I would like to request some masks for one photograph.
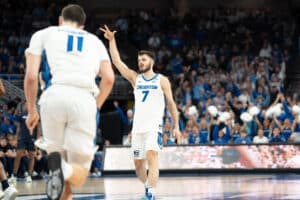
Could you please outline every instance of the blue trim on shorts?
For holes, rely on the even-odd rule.
[[[97,137],[98,131],[97,130],[100,124],[100,118],[101,114],[100,116],[100,111],[101,110],[97,109],[96,116],[96,132],[94,140],[94,143],[96,146],[97,142]]]
[[[44,49],[42,54],[41,71],[41,77],[45,83],[45,87],[44,90],[46,90],[51,84],[52,75],[50,69],[50,67],[48,63],[46,52]]]
[[[163,134],[160,132],[158,132],[158,140],[157,141],[160,149],[164,148],[163,147]]]

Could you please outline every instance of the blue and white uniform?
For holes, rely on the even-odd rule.
[[[95,78],[99,72],[101,61],[110,61],[107,51],[102,42],[94,35],[86,31],[63,25],[64,26],[52,26],[41,30],[37,32],[32,36],[29,46],[24,53],[30,53],[36,55],[43,55],[42,72],[41,74],[47,88],[43,93],[39,102],[44,140],[36,142],[39,147],[49,152],[67,150],[68,154],[68,161],[78,163],[89,169],[92,159],[97,148],[94,144],[94,140],[96,132],[96,111],[97,109],[95,96],[97,95],[99,90],[95,82]]]
[[[135,102],[133,123],[132,134],[132,152],[135,159],[145,159],[146,151],[150,150],[159,151],[162,146],[162,138],[163,118],[165,107],[165,99],[163,91],[161,87],[160,79],[162,75],[156,74],[151,78],[147,80],[143,75],[144,74],[139,74],[136,79],[134,90],[134,94]]]

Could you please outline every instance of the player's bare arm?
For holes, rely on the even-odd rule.
[[[39,114],[38,114],[36,105],[38,89],[38,74],[41,61],[41,56],[39,55],[35,55],[27,52],[26,57],[26,74],[24,80],[24,90],[27,103],[28,115],[27,119],[26,120],[26,124],[31,134],[32,134],[34,129],[38,123],[39,119]]]
[[[123,77],[127,79],[131,84],[134,87],[137,74],[134,70],[132,70],[121,60],[117,46],[115,38],[115,35],[116,31],[111,31],[105,24],[104,28],[100,28],[101,31],[104,32],[104,36],[109,42],[109,50],[113,64],[114,64]]]
[[[101,109],[102,106],[110,93],[113,87],[114,82],[115,78],[114,73],[111,66],[110,62],[105,60],[100,63],[99,77],[100,75],[101,79],[99,87],[100,90],[99,95],[98,95],[96,100],[98,109]]]
[[[4,95],[6,91],[5,92],[5,88],[2,80],[0,78],[0,96]]]
[[[166,77],[162,76],[161,81],[161,86],[163,91],[166,98],[167,104],[167,106],[171,114],[172,119],[174,124],[173,134],[176,138],[178,143],[180,140],[181,134],[179,128],[179,118],[178,111],[176,105],[174,101],[172,92],[170,82]]]

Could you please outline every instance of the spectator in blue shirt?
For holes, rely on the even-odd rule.
[[[239,122],[236,122],[234,125],[233,130],[231,132],[231,141],[233,144],[235,140],[239,137],[240,137],[240,133],[241,127]]]
[[[189,132],[189,144],[200,144],[199,129],[197,125],[194,125],[192,129],[193,130]]]
[[[228,139],[226,135],[226,131],[227,132],[225,127],[223,128],[218,130],[218,137],[214,139],[214,144],[228,144]]]
[[[275,127],[273,130],[272,135],[269,141],[269,143],[283,143],[287,141],[281,136],[283,135],[281,135],[279,127]]]
[[[291,135],[292,135],[293,129],[292,125],[289,119],[288,118],[283,121],[283,124],[280,122],[275,118],[274,121],[276,123],[280,130],[281,134],[281,136],[286,140],[284,141],[288,141],[289,140]]]
[[[199,133],[200,143],[206,144],[209,143],[208,141],[208,137],[210,130],[209,132],[210,128],[209,130],[209,124],[208,124],[204,115],[202,115],[201,118],[200,125],[200,129]]]
[[[247,133],[245,129],[244,129],[240,131],[242,132],[241,133],[239,137],[235,139],[234,143],[237,144],[249,144],[251,143],[251,139],[247,136]]]

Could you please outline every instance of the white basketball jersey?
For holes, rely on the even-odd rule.
[[[152,131],[162,131],[163,116],[165,107],[165,101],[164,94],[161,87],[160,80],[161,75],[157,74],[152,78],[148,80],[141,74],[137,76],[137,77],[134,89],[135,104],[134,109],[133,127],[132,131],[136,133],[142,133]]]
[[[51,84],[61,84],[84,88],[94,93],[98,92],[98,89],[95,83],[95,78],[98,74],[101,61],[105,60],[109,61],[110,60],[106,49],[101,41],[94,35],[86,31],[67,26],[52,26],[36,32],[32,37],[28,48],[27,48],[25,53],[31,53],[37,55],[42,55],[44,52],[50,69],[51,77]]]

